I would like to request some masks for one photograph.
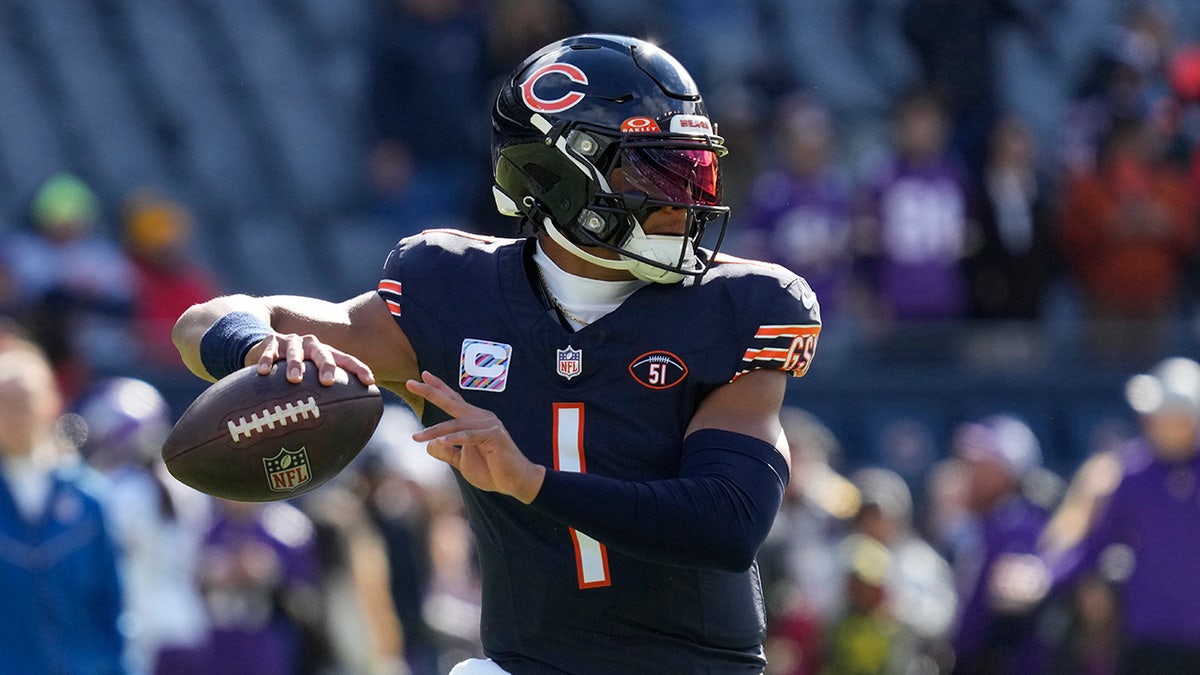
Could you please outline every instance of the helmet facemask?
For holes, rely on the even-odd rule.
[[[613,134],[611,130],[579,121],[556,130],[536,113],[532,123],[547,133],[545,145],[527,150],[544,155],[555,150],[571,164],[571,169],[552,173],[574,175],[574,179],[547,181],[546,200],[526,196],[518,211],[528,216],[531,209],[536,224],[542,226],[554,240],[579,257],[606,268],[629,270],[636,278],[659,283],[675,283],[687,276],[701,276],[707,269],[709,261],[723,240],[730,209],[722,204],[718,161],[726,152],[719,136],[644,132]],[[647,233],[643,227],[654,211],[664,208],[683,210],[685,223],[680,233]],[[710,224],[719,221],[717,241],[707,252],[699,248]],[[587,203],[572,216],[555,210],[584,197]],[[617,260],[582,250],[578,247],[598,247],[617,254]],[[506,196],[501,191],[496,197],[503,212]]]

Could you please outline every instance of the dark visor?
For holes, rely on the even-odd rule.
[[[624,169],[626,178],[631,186],[646,193],[649,198],[686,204],[716,206],[720,204],[717,153],[707,149],[686,149],[678,147],[639,147],[635,144],[628,144],[621,148],[621,165]]]

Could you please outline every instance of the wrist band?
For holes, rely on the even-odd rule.
[[[271,326],[255,315],[248,312],[233,312],[216,321],[205,333],[200,342],[200,357],[203,367],[214,377],[219,379],[245,367],[245,358],[250,349],[264,338],[273,333]]]

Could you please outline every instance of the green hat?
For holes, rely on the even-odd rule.
[[[33,217],[36,224],[42,228],[59,226],[68,224],[83,230],[92,225],[98,214],[98,202],[95,193],[78,177],[65,173],[59,173],[48,179],[38,192],[33,203]]]

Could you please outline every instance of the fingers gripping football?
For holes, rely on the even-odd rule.
[[[318,380],[323,384],[328,385],[334,382],[339,367],[358,377],[363,383],[369,385],[374,383],[374,377],[369,367],[356,357],[336,349],[322,342],[315,335],[283,334],[277,333],[264,339],[261,344],[262,350],[256,361],[259,373],[264,375],[270,372],[273,364],[281,360],[286,361],[287,379],[293,383],[300,383],[306,366],[305,361],[311,361],[318,369]],[[250,357],[255,353],[252,349]]]
[[[510,495],[528,505],[540,489],[545,468],[529,461],[512,440],[502,422],[491,412],[468,403],[443,381],[430,373],[423,372],[421,381],[409,380],[407,386],[409,391],[423,398],[455,418],[429,427],[413,435],[414,440],[428,443],[428,454],[456,468],[468,482],[480,489]]]

